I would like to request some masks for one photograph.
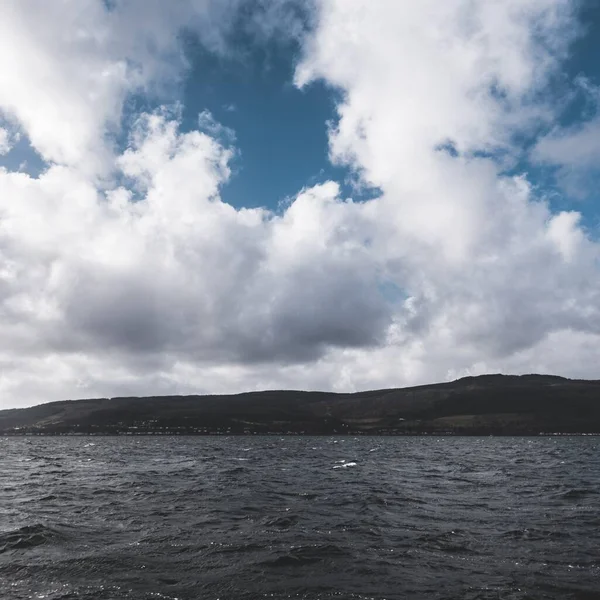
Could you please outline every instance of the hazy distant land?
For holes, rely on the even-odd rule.
[[[572,380],[555,376],[535,375],[514,376],[487,375],[476,377],[467,377],[453,382],[407,388],[369,391],[347,394],[294,391],[274,391],[252,392],[235,395],[128,397],[53,402],[29,408],[0,410],[0,435],[56,434],[190,434],[194,435],[287,434],[311,435],[332,434],[422,435],[430,434],[483,435],[536,435],[542,433],[600,433],[600,381]]]

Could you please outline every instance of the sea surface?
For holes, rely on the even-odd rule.
[[[109,599],[357,599],[600,599],[600,437],[517,438],[401,437],[397,438],[289,437],[58,437],[0,438],[0,599]]]

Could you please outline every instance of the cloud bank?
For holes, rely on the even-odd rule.
[[[329,130],[330,160],[351,167],[363,183],[380,188],[380,197],[363,203],[342,196],[336,181],[304,189],[280,210],[234,208],[220,200],[236,150],[234,138],[202,111],[195,130],[183,131],[176,91],[187,70],[180,37],[190,31],[213,52],[228,53],[226,29],[238,19],[245,2],[177,2],[175,11],[161,2],[4,2],[0,22],[0,152],[8,153],[15,134],[25,137],[47,166],[39,176],[0,168],[0,402],[8,407],[65,398],[133,394],[222,392],[285,387],[348,390],[416,384],[489,371],[554,373],[595,378],[600,351],[599,243],[582,226],[578,211],[553,213],[542,193],[522,174],[507,174],[521,152],[520,138],[550,126],[556,112],[545,90],[560,69],[577,26],[574,3],[563,0],[422,0],[418,2],[326,0],[315,3],[310,32],[297,25],[288,1],[265,3],[256,26],[266,37],[288,31],[303,44],[294,82],[301,88],[321,79],[338,94],[337,118]],[[539,140],[538,159],[559,162],[570,137],[588,135],[584,129]],[[131,116],[127,104],[138,95],[154,101],[156,108]]]

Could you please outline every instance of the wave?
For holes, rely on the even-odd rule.
[[[261,562],[260,564],[271,567],[279,567],[296,566],[304,564],[309,564],[324,561],[328,559],[347,555],[347,551],[340,547],[334,544],[319,544],[321,545],[299,546],[292,548],[284,554]]]
[[[560,498],[568,500],[576,500],[584,498],[591,495],[597,495],[598,491],[591,489],[578,488],[574,489],[571,489],[565,492],[560,494]]]
[[[23,550],[53,542],[64,537],[60,532],[42,524],[36,524],[32,525],[24,526],[14,530],[6,532],[0,534],[0,554],[11,551]]]
[[[520,541],[526,540],[531,541],[541,541],[557,539],[564,539],[570,537],[570,534],[566,531],[537,528],[526,528],[522,529],[514,529],[502,532],[499,537]]]
[[[288,529],[293,526],[298,522],[299,518],[297,515],[284,515],[286,516],[272,517],[266,518],[263,523],[268,527],[280,529]]]

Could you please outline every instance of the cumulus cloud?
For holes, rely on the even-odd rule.
[[[431,337],[434,347],[450,343],[459,353],[472,352],[499,359],[541,341],[554,330],[571,329],[598,332],[597,244],[592,243],[578,226],[577,213],[553,214],[524,178],[502,176],[500,164],[492,158],[481,158],[513,144],[512,137],[544,119],[546,108],[535,110],[541,90],[564,54],[571,6],[568,2],[538,0],[511,2],[447,2],[442,9],[437,2],[385,3],[376,9],[358,0],[350,3],[332,0],[322,4],[319,24],[296,76],[300,86],[320,77],[344,91],[344,100],[338,107],[339,120],[332,128],[330,138],[331,159],[353,165],[369,183],[383,189],[383,196],[371,204],[380,231],[374,251],[386,257],[388,270],[409,296],[401,315],[400,338],[403,344],[416,334],[419,348]],[[449,139],[455,152],[439,151]],[[422,359],[433,358],[437,352],[431,347]]]
[[[0,108],[15,120],[48,165],[39,177],[0,169],[0,396],[8,406],[76,396],[240,391],[245,389],[293,387],[345,390],[419,383],[485,371],[550,371],[565,375],[594,376],[593,363],[582,360],[600,340],[599,246],[582,229],[578,212],[554,213],[525,176],[506,176],[500,156],[519,155],[518,136],[536,129],[554,114],[543,92],[565,55],[576,22],[568,0],[422,0],[418,2],[327,0],[317,2],[309,35],[288,0],[276,2],[261,30],[263,36],[281,35],[287,26],[304,47],[295,78],[300,87],[319,79],[338,91],[337,119],[329,128],[330,160],[350,166],[364,183],[381,189],[380,197],[360,203],[342,197],[335,181],[302,190],[281,211],[235,208],[220,200],[235,150],[235,136],[201,111],[197,130],[183,131],[177,105],[163,106],[132,119],[123,151],[111,141],[111,132],[121,131],[124,104],[131,93],[166,93],[186,64],[176,37],[184,26],[193,29],[213,51],[226,52],[226,38],[210,29],[216,15],[229,15],[219,30],[238,18],[239,3],[186,2],[167,15],[161,2],[122,1],[110,4],[88,0],[74,7],[67,1],[56,3],[8,2],[0,25],[14,43],[16,62],[0,58]]]
[[[79,172],[64,166],[53,166],[36,180],[20,172],[0,175],[0,248],[6,269],[0,274],[4,352],[28,359],[60,352],[67,363],[82,353],[111,361],[117,356],[128,364],[167,368],[180,361],[248,363],[265,362],[284,363],[317,358],[328,346],[360,346],[377,343],[384,336],[389,310],[377,290],[377,270],[358,234],[362,208],[340,201],[336,184],[330,183],[303,191],[284,215],[276,216],[259,209],[237,210],[219,200],[219,186],[229,177],[227,162],[232,152],[201,131],[180,134],[177,120],[169,120],[168,111],[140,116],[134,129],[129,147],[116,161],[130,185],[101,192]]]

